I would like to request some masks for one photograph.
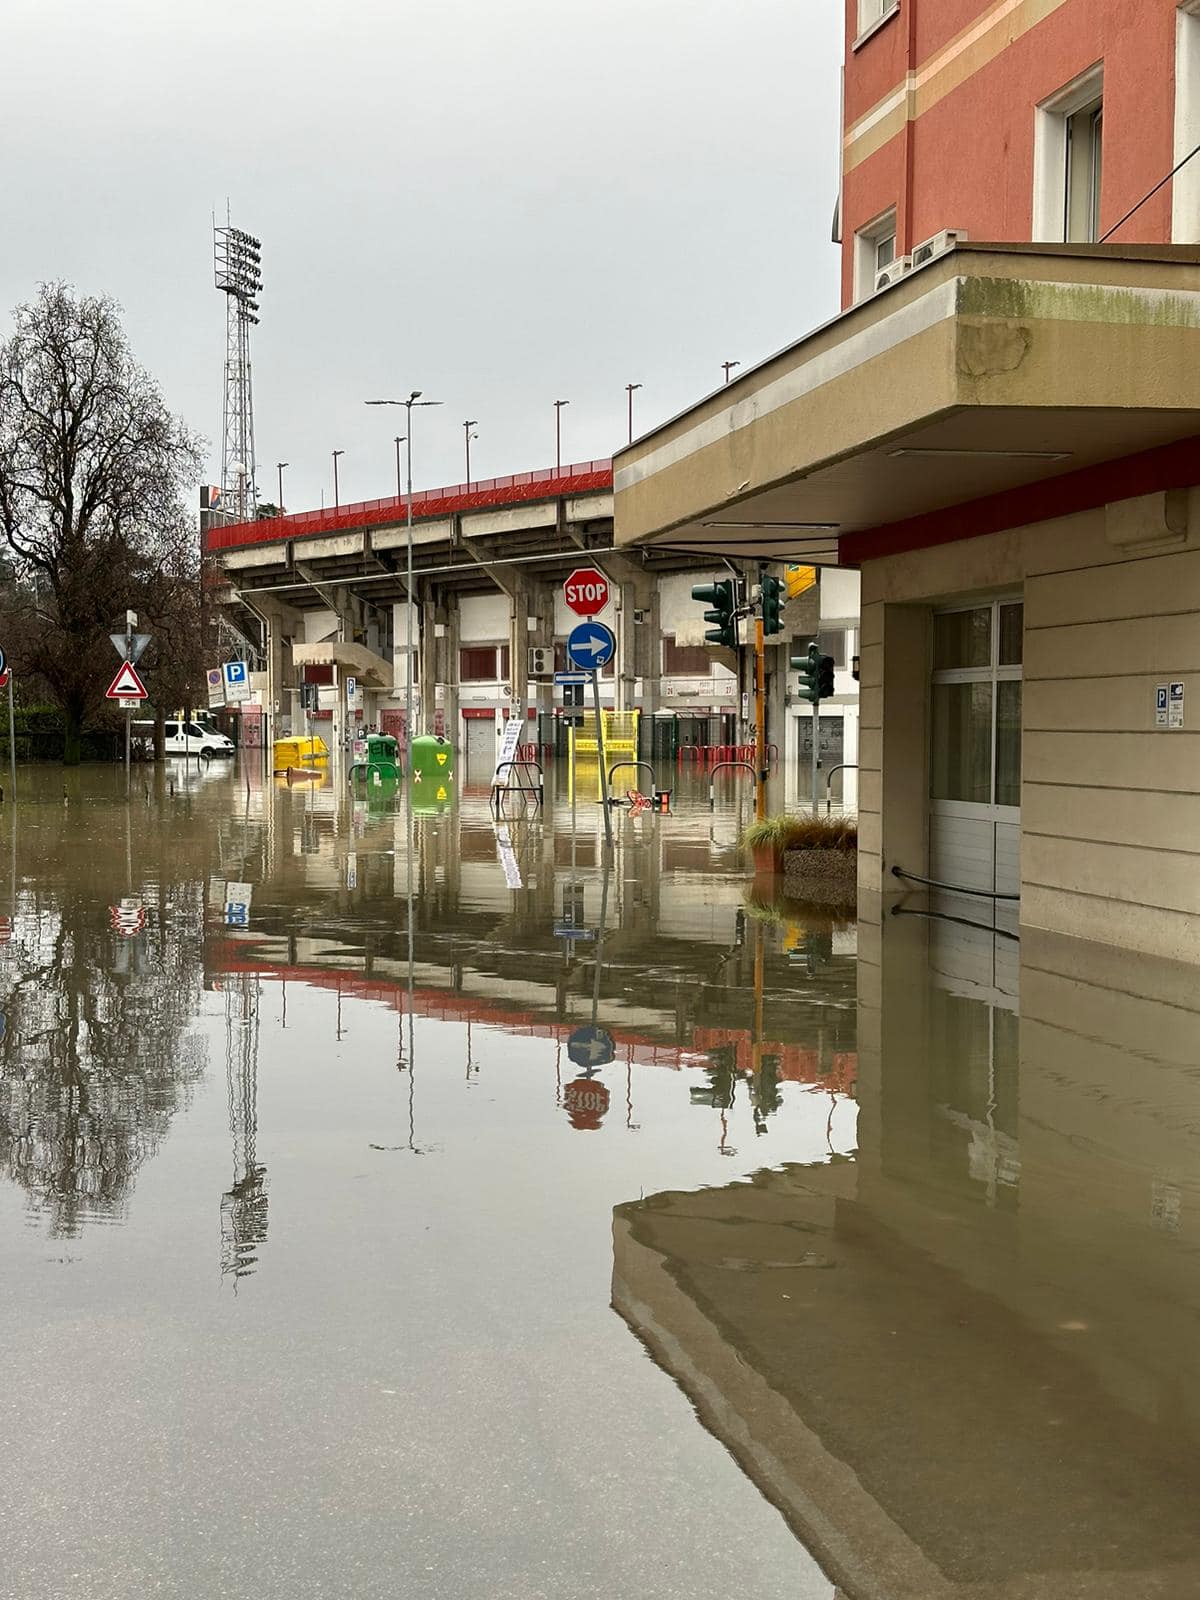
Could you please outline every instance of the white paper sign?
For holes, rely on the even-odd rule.
[[[519,717],[513,716],[505,723],[500,745],[496,768],[493,778],[493,787],[508,780],[508,774],[503,769],[507,763],[515,759],[517,747],[520,742],[523,723]]]
[[[1174,682],[1169,685],[1168,727],[1181,729],[1185,726],[1184,707],[1185,686],[1183,682]]]

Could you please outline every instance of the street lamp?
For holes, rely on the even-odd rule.
[[[396,468],[397,500],[402,499],[403,493],[400,445],[406,441],[406,435],[395,436],[394,442],[396,449]]]
[[[561,411],[563,407],[569,404],[570,400],[559,399],[554,402],[556,414],[556,470],[561,471]]]
[[[632,444],[634,435],[633,410],[633,394],[644,386],[640,383],[627,383],[626,388],[628,399],[628,442]]]
[[[345,453],[344,450],[335,450],[332,452],[333,466],[334,488],[334,508],[335,514],[340,504],[339,497],[338,470],[338,459]]]
[[[470,431],[477,426],[477,419],[470,419],[463,422],[465,441],[466,469],[466,486],[469,493],[471,486],[471,441],[478,438],[477,434]]]
[[[724,381],[727,386],[730,381],[731,371],[741,365],[740,361],[726,361],[721,364],[725,376]]]
[[[413,499],[412,476],[412,411],[415,406],[437,406],[443,402],[421,399],[422,391],[412,391],[406,400],[386,399],[367,400],[364,404],[376,406],[402,406],[406,409],[408,432],[397,441],[397,450],[401,441],[406,439],[408,444],[407,456],[406,625],[405,681],[406,687],[406,757],[411,755],[413,712],[413,689],[412,658],[414,638],[413,613]]]
[[[284,513],[283,490],[283,470],[291,464],[287,462],[277,462],[278,484],[278,512],[281,517]]]

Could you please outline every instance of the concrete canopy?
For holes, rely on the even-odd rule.
[[[960,530],[939,537],[964,537],[991,529],[973,525],[971,506],[1200,435],[1200,248],[1193,246],[1033,246],[964,243],[786,349],[620,453],[615,459],[615,543],[831,564],[858,561],[870,533],[871,554],[906,546],[899,537],[889,545],[888,528],[955,507],[965,508]]]
[[[350,642],[325,641],[305,644],[297,643],[292,646],[293,663],[298,666],[336,665],[341,671],[358,677],[363,683],[372,688],[389,689],[393,687],[393,673],[391,664],[364,646]]]

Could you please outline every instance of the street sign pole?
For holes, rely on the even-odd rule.
[[[8,673],[7,686],[9,737],[10,777],[10,788],[12,800],[16,800],[16,770],[13,672],[10,665]]]
[[[125,769],[127,797],[131,786],[131,712],[126,708],[125,715]],[[137,617],[131,610],[127,610],[126,617],[125,648],[125,660],[130,661],[133,642],[133,630],[136,625]]]
[[[608,778],[599,685],[599,668],[592,667],[591,676],[596,732],[596,736],[600,770],[600,787],[605,829],[605,839],[606,855],[611,855],[613,844],[611,809],[609,801]]]
[[[755,644],[756,678],[755,701],[756,734],[755,738],[756,760],[756,820],[763,821],[766,816],[766,768],[765,711],[765,656],[764,625],[761,608],[755,619]]]

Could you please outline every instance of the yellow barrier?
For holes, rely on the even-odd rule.
[[[319,735],[309,737],[299,736],[275,741],[273,749],[273,769],[276,773],[325,763],[328,759],[329,749]]]
[[[576,781],[576,764],[580,761],[595,769],[596,799],[603,798],[602,775],[618,761],[636,761],[638,754],[638,710],[621,712],[602,711],[603,768],[601,764],[601,753],[594,731],[594,718],[589,716],[584,728],[593,730],[589,733],[574,729],[570,730],[569,755],[568,798],[573,800]],[[584,787],[590,772],[586,770],[580,777],[580,788]]]

